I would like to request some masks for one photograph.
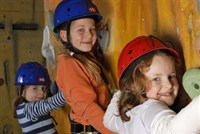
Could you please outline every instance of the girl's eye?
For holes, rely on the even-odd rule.
[[[45,92],[46,92],[47,88],[45,85],[43,88],[42,86],[42,91]]]
[[[171,75],[170,74],[169,79],[172,80],[176,79],[176,75]]]
[[[77,31],[84,32],[84,29],[80,29]]]
[[[153,78],[153,81],[160,81],[160,78],[156,77],[157,78]]]
[[[96,28],[93,28],[89,31],[93,32],[96,32]]]
[[[37,91],[38,89],[37,88],[33,88],[33,91]]]

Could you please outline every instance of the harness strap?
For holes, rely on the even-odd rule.
[[[85,134],[101,134],[91,125],[83,125],[78,123],[71,120],[69,116],[69,118],[71,126],[71,134],[80,134],[78,133]]]

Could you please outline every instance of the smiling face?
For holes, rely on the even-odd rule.
[[[82,18],[84,19],[80,19],[72,21],[70,31],[70,40],[73,46],[79,50],[84,51],[82,52],[87,52],[91,51],[91,50],[95,43],[97,38],[95,23],[95,21],[93,19],[89,18]]]
[[[46,99],[47,95],[46,86],[42,85],[25,85],[22,95],[28,102],[32,102],[40,100]]]
[[[68,42],[67,38],[68,40],[69,38],[72,45],[72,46],[81,51],[86,52],[90,52],[92,49],[97,39],[97,33],[96,29],[95,22],[92,18],[81,18],[83,19],[78,19],[71,22],[70,30],[70,34],[68,39],[67,36],[67,32],[66,30],[62,30],[59,32],[60,34],[61,39],[66,42]]]
[[[144,74],[150,82],[148,89],[147,91],[146,89],[146,96],[149,98],[155,99],[163,102],[167,105],[170,106],[174,103],[175,99],[177,96],[179,88],[178,79],[177,81],[175,66],[175,62],[172,58],[163,54],[161,55],[156,55],[154,56],[151,64],[148,71],[146,72],[144,72]]]

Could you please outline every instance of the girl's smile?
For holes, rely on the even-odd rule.
[[[42,85],[26,85],[23,91],[23,94],[22,94],[25,99],[30,102],[41,100],[46,99],[47,95],[46,86]]]
[[[94,19],[90,18],[81,18],[83,19],[78,19],[71,22],[70,31],[69,37],[67,37],[67,31],[65,30],[61,30],[60,32],[60,36],[62,39],[63,40],[67,42],[71,42],[72,46],[77,49],[84,52],[90,52],[92,49],[95,43],[96,43],[97,37],[96,25]]]
[[[89,18],[82,18],[84,19],[80,19],[72,21],[70,31],[70,41],[74,47],[80,50],[80,51],[87,52],[91,51],[91,50],[95,43],[97,38],[96,31],[95,21],[93,19]]]
[[[163,55],[156,55],[154,56],[151,64],[148,71],[144,73],[147,78],[148,78],[150,82],[150,86],[147,89],[146,94],[148,98],[156,99],[161,101],[165,103],[166,105],[170,106],[174,103],[175,99],[177,96],[179,88],[178,80],[177,80],[175,67],[174,64],[175,64],[173,59],[167,56],[162,54]]]

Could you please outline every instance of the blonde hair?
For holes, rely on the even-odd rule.
[[[91,75],[96,79],[97,83],[97,85],[100,85],[102,83],[102,79],[101,72],[103,73],[101,67],[103,68],[101,64],[97,61],[96,61],[94,57],[90,56],[92,57],[88,57],[89,55],[78,54],[74,54],[73,57],[80,61],[84,66],[89,73]]]

